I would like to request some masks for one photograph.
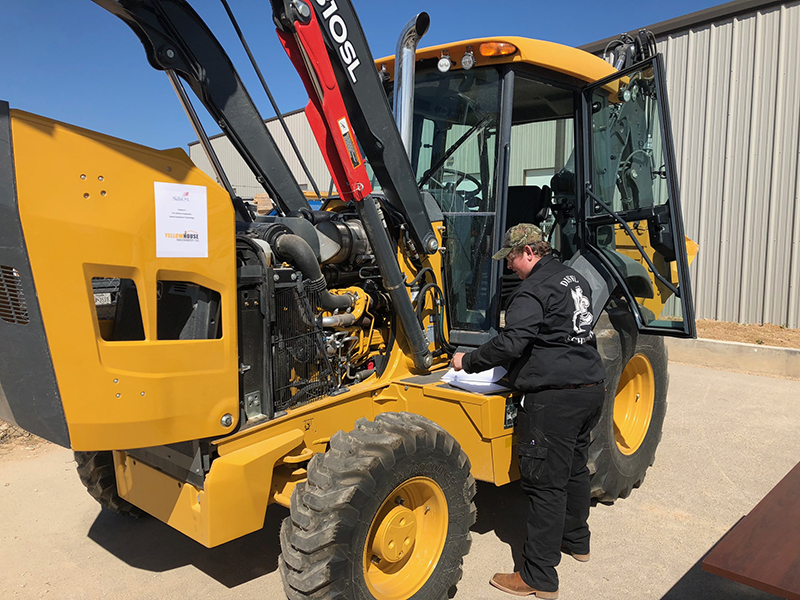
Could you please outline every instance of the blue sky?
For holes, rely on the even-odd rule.
[[[0,0],[0,100],[8,101],[11,106],[157,148],[184,147],[196,138],[165,74],[149,67],[141,43],[124,23],[89,0]],[[506,0],[498,3],[485,0],[407,0],[398,2],[353,0],[375,57],[393,54],[400,29],[412,16],[423,10],[431,15],[431,26],[420,46],[494,35],[519,35],[577,46],[720,4],[713,1],[630,2]],[[308,102],[299,79],[278,42],[271,19],[270,3],[265,0],[228,0],[283,113],[303,107]],[[195,0],[190,3],[206,21],[227,50],[265,119],[274,115],[218,0]],[[212,135],[220,131],[205,117],[207,132]],[[194,102],[199,113],[206,115],[199,102]]]

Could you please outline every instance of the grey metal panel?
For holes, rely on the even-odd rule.
[[[800,327],[800,226],[798,156],[800,141],[800,113],[796,100],[800,93],[800,35],[800,2],[791,2],[778,5],[763,3],[750,12],[730,15],[716,22],[669,33],[658,42],[665,56],[675,142],[687,235],[700,243],[700,251],[692,269],[697,317],[748,323],[771,323]]]
[[[0,100],[0,288],[6,305],[0,320],[0,379],[3,383],[0,395],[0,416],[32,433],[65,447],[70,448],[70,437],[57,383],[22,226],[18,203],[9,104]]]
[[[285,115],[285,120],[321,192],[327,192],[331,179],[324,160],[303,111]],[[220,160],[237,194],[246,199],[251,199],[256,194],[264,191],[244,161],[227,138],[222,135],[211,138],[212,145]],[[272,119],[266,122],[269,131],[301,187],[308,190],[313,189],[301,167],[281,126],[277,119]],[[214,176],[211,166],[199,144],[191,144],[190,149],[190,157],[197,166],[212,177]]]
[[[699,229],[699,216],[701,202],[698,197],[703,177],[703,153],[704,131],[702,124],[707,98],[710,28],[704,27],[697,30],[688,32],[684,36],[686,63],[682,70],[685,77],[685,87],[682,95],[683,107],[683,114],[680,121],[672,120],[673,128],[681,128],[680,139],[675,138],[677,168],[681,178],[680,186],[685,229],[690,237],[697,239],[696,233]],[[698,266],[696,262],[690,270],[694,289],[704,289],[699,285],[701,278],[698,272]],[[678,95],[668,89],[669,101]]]
[[[553,168],[556,162],[555,151],[556,121],[531,123],[514,126],[512,130],[511,149],[512,149],[509,173],[509,185],[524,185],[524,170],[534,169]]]
[[[737,322],[740,317],[739,292],[741,288],[741,255],[744,239],[744,221],[747,179],[746,141],[750,139],[750,119],[753,83],[753,65],[754,23],[752,19],[734,19],[732,23],[730,84],[727,108],[727,133],[725,157],[725,172],[723,178],[723,193],[721,199],[722,215],[719,264],[715,270],[713,264],[705,268],[704,285],[714,285],[713,276],[716,269],[718,285],[717,306],[702,306],[697,316]],[[703,246],[713,244],[715,240],[699,240]]]
[[[720,240],[722,235],[723,185],[726,164],[725,152],[728,135],[726,110],[720,108],[727,107],[730,91],[730,78],[726,77],[709,78],[706,100],[703,115],[706,124],[702,150],[702,178],[697,189],[699,196],[697,201],[698,213],[697,240]],[[695,286],[695,301],[698,306],[716,306],[719,292],[717,282],[708,275],[720,266],[720,243],[703,244],[702,260],[698,260],[693,267],[694,281],[702,284]],[[710,25],[709,32],[709,46],[708,67],[709,73],[719,73],[730,72],[731,60],[730,46],[733,33],[733,22]],[[699,265],[707,265],[702,282],[698,276]]]
[[[797,312],[790,314],[790,302],[795,301],[800,292],[796,284],[791,286],[792,266],[796,277],[799,269],[797,239],[793,232],[793,220],[798,211],[797,184],[796,178],[798,159],[800,112],[797,105],[800,94],[800,44],[797,39],[797,34],[800,29],[800,9],[789,10],[781,6],[775,101],[776,105],[776,128],[771,161],[773,170],[770,194],[773,204],[769,212],[767,255],[764,313],[765,319],[776,322],[773,316],[787,315],[786,322],[798,326]]]
[[[740,320],[745,323],[761,323],[765,284],[766,245],[770,243],[783,243],[779,240],[767,240],[770,200],[777,203],[780,199],[769,199],[772,161],[771,150],[773,142],[775,125],[775,68],[777,56],[777,37],[779,21],[758,12],[755,17],[755,39],[754,76],[750,144],[748,150],[748,174],[744,224],[745,234],[745,250],[742,254],[742,285],[740,291]]]

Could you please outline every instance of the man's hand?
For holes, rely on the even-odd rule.
[[[465,354],[464,352],[458,352],[453,355],[451,361],[451,365],[454,370],[459,371],[463,369],[462,361]]]

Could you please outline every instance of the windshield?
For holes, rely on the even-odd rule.
[[[435,70],[417,72],[415,91],[414,140],[411,160],[421,189],[432,194],[443,212],[446,229],[444,267],[448,293],[448,318],[451,329],[482,331],[490,329],[491,271],[491,258],[495,221],[496,174],[501,82],[500,74],[493,68],[479,68],[466,71],[460,70],[443,74]]]

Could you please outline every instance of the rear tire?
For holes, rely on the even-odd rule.
[[[668,356],[663,337],[639,334],[627,307],[611,307],[598,324],[598,344],[606,370],[606,396],[600,421],[592,433],[588,464],[591,475],[592,496],[602,502],[612,502],[617,499],[628,497],[632,490],[640,486],[649,467],[653,464],[657,447],[661,439],[663,423],[666,413],[668,382]],[[604,317],[610,317],[611,326]]]
[[[475,522],[475,482],[470,473],[469,460],[456,441],[439,426],[421,416],[409,413],[383,413],[372,422],[361,418],[350,433],[338,432],[331,440],[331,448],[327,453],[314,455],[309,464],[307,481],[298,484],[291,497],[291,516],[283,521],[281,532],[282,553],[279,564],[285,591],[289,599],[408,600],[442,600],[461,578],[463,558],[471,544],[469,529]]]
[[[139,509],[119,496],[117,488],[112,451],[98,451],[96,452],[74,452],[77,469],[80,479],[90,495],[104,508],[120,514],[138,518],[142,513]]]

